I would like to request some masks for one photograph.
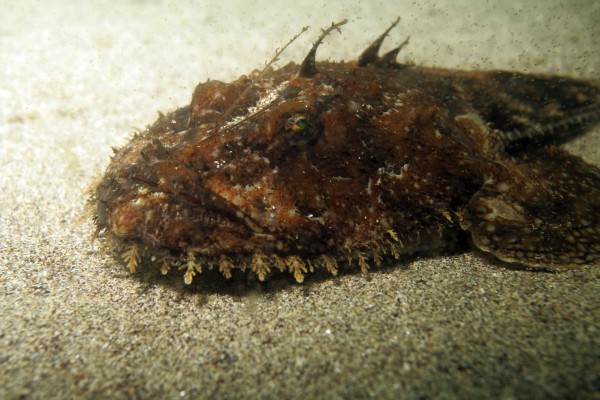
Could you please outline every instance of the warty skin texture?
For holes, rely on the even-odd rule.
[[[205,267],[217,267],[227,278],[235,268],[252,270],[262,281],[274,270],[289,271],[301,282],[306,272],[322,266],[335,275],[340,261],[357,265],[364,271],[384,258],[449,246],[467,237],[478,248],[502,260],[527,266],[561,270],[588,264],[597,265],[600,259],[600,170],[558,149],[554,144],[578,135],[600,120],[600,84],[595,81],[497,71],[458,71],[399,64],[388,55],[377,57],[377,51],[388,29],[356,62],[315,62],[314,54],[326,30],[302,65],[291,63],[282,68],[244,76],[229,84],[213,80],[197,85],[190,105],[163,116],[116,152],[101,182],[93,189],[91,203],[100,235],[134,270],[144,257],[166,273],[172,266],[184,270],[187,283]]]

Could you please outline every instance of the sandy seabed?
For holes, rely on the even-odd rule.
[[[280,280],[252,287],[206,282],[184,288],[180,276],[131,275],[90,243],[93,224],[72,225],[84,206],[81,193],[106,168],[112,147],[124,144],[133,131],[155,120],[158,110],[167,111],[188,103],[195,84],[208,78],[226,81],[260,67],[305,24],[312,28],[286,51],[279,65],[302,58],[322,27],[348,17],[341,34],[331,35],[319,50],[320,58],[353,59],[399,15],[403,19],[386,44],[389,49],[409,35],[411,40],[399,60],[453,68],[492,68],[571,75],[596,79],[600,78],[600,3],[596,1],[507,1],[500,3],[463,0],[451,2],[346,2],[343,6],[322,2],[217,2],[124,1],[108,2],[28,1],[4,3],[0,23],[0,398],[400,398],[413,399],[436,398],[600,398],[600,271],[590,268],[558,274],[506,268],[476,252],[418,259],[368,273],[344,274],[336,278],[310,278],[302,285]],[[598,129],[570,144],[570,149],[599,165]]]

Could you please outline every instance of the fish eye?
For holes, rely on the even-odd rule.
[[[305,114],[295,114],[288,118],[285,125],[285,136],[288,141],[293,144],[301,144],[308,143],[316,137],[316,129],[310,124],[309,117]]]
[[[297,114],[287,119],[287,128],[295,133],[301,134],[308,130],[308,121],[307,117],[303,114]]]

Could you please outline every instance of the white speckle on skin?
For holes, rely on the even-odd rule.
[[[355,113],[359,111],[360,111],[362,105],[359,103],[353,100],[349,100],[347,104],[348,109],[352,112]]]
[[[132,201],[132,205],[133,205],[136,207],[141,208],[145,207],[148,202],[147,202],[146,198],[142,197],[138,197]]]
[[[324,83],[319,86],[319,95],[322,96],[330,95],[334,93],[334,87],[328,84]]]
[[[509,189],[509,185],[507,183],[503,182],[501,183],[499,183],[497,187],[500,192],[507,192]]]
[[[217,90],[214,95],[212,99],[216,101],[225,99],[225,98],[221,92]]]

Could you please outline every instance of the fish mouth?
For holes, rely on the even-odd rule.
[[[101,182],[96,189],[96,217],[99,227],[120,240],[141,245],[149,251],[156,250],[165,250],[183,253],[190,252],[209,257],[219,256],[225,254],[252,254],[257,252],[268,253],[278,252],[288,247],[283,239],[265,229],[248,215],[218,194],[197,184],[191,191],[171,186],[161,180],[128,171]]]
[[[207,255],[221,255],[225,253],[254,253],[258,251],[265,252],[271,252],[283,249],[283,241],[277,235],[270,233],[249,215],[218,194],[205,189],[199,191],[194,195],[187,193],[179,193],[178,197],[183,199],[187,203],[191,205],[192,217],[196,222],[195,227],[198,232],[209,232],[210,241],[207,237],[199,240],[192,240],[185,250]]]

